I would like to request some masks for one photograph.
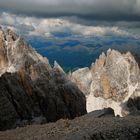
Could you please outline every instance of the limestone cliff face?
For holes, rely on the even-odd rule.
[[[86,113],[86,102],[85,97],[81,91],[69,80],[64,72],[60,66],[55,62],[55,66],[53,69],[49,64],[48,60],[40,55],[24,41],[25,40],[18,36],[11,30],[4,31],[0,28],[0,102],[0,131],[8,128],[12,128],[20,125],[36,123],[48,122],[55,121],[61,118],[73,118],[81,115]]]
[[[128,52],[125,54],[121,54],[120,52],[113,50],[109,49],[106,54],[102,53],[99,58],[99,59],[96,60],[95,64],[92,64],[90,68],[85,72],[84,73],[84,69],[74,72],[70,77],[70,79],[77,84],[80,89],[87,95],[87,110],[89,112],[93,110],[101,109],[110,107],[114,109],[116,115],[124,116],[128,114],[131,111],[135,108],[135,105],[133,105],[133,109],[132,108],[128,108],[127,104],[128,100],[136,98],[140,96],[140,73],[139,66],[130,52]],[[84,84],[86,83],[87,80],[89,84]],[[87,94],[87,90],[89,90],[88,94]],[[87,73],[91,73],[87,75]],[[83,71],[81,72],[78,71]]]

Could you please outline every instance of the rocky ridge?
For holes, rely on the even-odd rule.
[[[62,119],[56,122],[57,123],[52,123],[40,125],[32,125],[25,127],[21,128],[17,128],[13,130],[8,131],[0,132],[0,139],[5,140],[32,140],[36,139],[37,140],[47,140],[45,139],[52,140],[123,140],[121,139],[130,140],[139,140],[140,138],[140,117],[138,116],[129,116],[121,118],[119,117],[113,117],[109,115],[98,118],[93,116],[95,115],[91,113],[87,114],[87,115],[73,119],[74,120],[64,120]]]
[[[72,81],[77,84],[80,89],[86,94],[87,100],[87,111],[90,112],[94,110],[96,110],[110,107],[110,108],[114,109],[115,113],[115,115],[125,116],[134,111],[136,111],[140,110],[140,104],[139,100],[140,94],[140,71],[139,67],[132,54],[129,52],[122,54],[118,51],[109,49],[106,54],[102,53],[95,63],[92,64],[90,68],[83,68],[78,70],[74,72],[70,75],[69,76]]]
[[[78,87],[69,80],[64,72],[60,66],[55,62],[54,68],[51,67],[49,63],[47,58],[43,57],[40,55],[24,41],[24,39],[17,35],[11,30],[3,31],[5,30],[0,29],[0,111],[0,130],[3,130],[16,127],[17,126],[22,126],[26,124],[42,123],[55,121],[61,118],[69,118],[71,119],[77,116],[82,115],[86,113],[86,102],[85,97],[82,92],[78,88]]]

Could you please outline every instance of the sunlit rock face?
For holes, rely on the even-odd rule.
[[[72,82],[76,83],[78,85],[79,89],[83,91],[85,95],[88,95],[90,92],[90,88],[89,88],[91,84],[92,80],[92,73],[88,67],[84,68],[82,68],[77,70],[77,71],[74,72],[69,74],[69,76]]]
[[[0,64],[0,73],[1,75],[6,72],[15,72],[21,69],[22,68],[29,68],[32,78],[35,78],[37,73],[34,69],[33,67],[39,67],[43,64],[46,64],[43,66],[47,68],[45,69],[51,70],[51,67],[48,62],[47,58],[43,58],[42,56],[37,53],[36,52],[33,48],[29,47],[27,43],[24,40],[24,39],[19,36],[16,35],[13,31],[9,30],[6,31],[0,30],[0,44],[1,52],[0,50],[1,55]],[[40,67],[40,71],[37,72],[41,72],[41,68]]]
[[[53,69],[49,63],[47,58],[43,57],[40,55],[24,41],[24,39],[17,35],[11,30],[4,31],[0,28],[0,111],[0,130],[2,130],[26,124],[39,123],[35,121],[44,122],[50,122],[55,121],[61,118],[73,118],[82,115],[86,113],[86,101],[85,97],[75,84],[72,83],[68,78],[59,64],[56,61]]]
[[[87,99],[87,111],[90,112],[94,110],[96,110],[110,107],[110,108],[114,109],[116,115],[124,116],[128,114],[132,111],[127,105],[127,101],[131,98],[136,98],[140,96],[140,71],[137,63],[134,58],[130,52],[123,54],[117,51],[109,49],[106,54],[102,53],[99,58],[99,59],[96,60],[95,64],[92,64],[90,68],[85,71],[85,69],[78,70],[71,74],[70,79],[77,84],[80,89],[85,93],[86,93]]]

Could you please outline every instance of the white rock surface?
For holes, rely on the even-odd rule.
[[[53,70],[57,72],[59,72],[63,74],[65,74],[64,70],[62,68],[58,63],[57,61],[54,61],[54,65]]]
[[[85,94],[87,98],[87,111],[90,112],[94,110],[97,110],[110,107],[115,110],[115,115],[125,116],[125,115],[129,114],[129,110],[126,104],[130,97],[131,98],[140,97],[140,71],[137,63],[134,58],[130,52],[125,53],[127,54],[122,54],[119,52],[114,50],[108,49],[107,54],[103,53],[100,55],[99,59],[96,60],[95,64],[91,65],[90,69],[86,68],[80,69],[76,71],[71,74],[70,79],[78,85],[78,86]]]
[[[42,63],[46,64],[46,67],[48,67],[48,69],[51,69],[51,66],[50,66],[48,61],[47,58],[43,57],[34,50],[34,49],[27,45],[27,44],[21,37],[17,36],[14,32],[10,30],[4,31],[1,28],[0,30],[0,65],[0,76],[6,72],[13,73],[20,70],[23,67],[27,65],[31,64],[30,62],[38,62],[38,65],[40,65]],[[31,72],[31,78],[33,79],[37,78],[37,74],[33,76]],[[31,67],[33,73],[33,66],[28,66]],[[37,67],[37,66],[34,66],[34,68]],[[30,63],[28,64],[26,63],[28,62]]]
[[[78,69],[77,71],[76,71],[70,74],[69,75],[70,79],[71,77],[72,82],[77,83],[79,88],[83,91],[84,91],[84,92],[86,95],[89,94],[90,90],[90,88],[89,88],[91,84],[92,80],[92,74],[89,68],[87,67],[85,68]]]

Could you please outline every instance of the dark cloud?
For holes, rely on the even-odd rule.
[[[13,12],[13,13],[39,17],[55,17],[72,16],[76,16],[84,19],[91,20],[109,20],[118,21],[122,20],[127,21],[140,21],[140,0],[50,0],[1,0],[0,3],[0,7],[1,11]]]
[[[106,34],[106,32],[110,34],[125,34],[130,33],[135,35],[133,36],[140,36],[139,29],[140,31],[140,0],[0,0],[0,24],[5,26],[14,28],[23,34],[37,35],[41,35],[50,36],[52,32],[69,31],[77,34],[78,33],[84,35],[88,35],[96,33],[97,34]]]

